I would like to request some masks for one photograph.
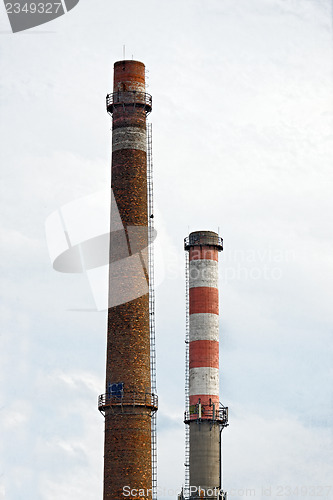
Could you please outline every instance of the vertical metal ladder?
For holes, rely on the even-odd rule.
[[[186,319],[185,342],[185,411],[188,416],[189,414],[189,372],[189,333],[190,328],[189,323],[189,254],[187,251],[185,254],[185,272],[186,294]],[[188,499],[190,494],[190,462],[190,425],[185,423],[185,464],[184,462],[185,470],[185,484],[184,493],[185,499]]]
[[[152,124],[147,122],[147,179],[148,225],[148,265],[149,287],[149,317],[150,339],[150,361],[151,383],[151,392],[156,395],[156,358],[155,335],[155,300],[154,277],[154,222],[153,199],[153,172],[152,149]],[[152,412],[151,429],[152,461],[152,499],[157,500],[157,446],[156,423],[156,412]]]

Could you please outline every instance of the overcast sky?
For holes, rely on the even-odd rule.
[[[202,0],[138,1],[82,0],[68,14],[32,30],[12,35],[4,7],[0,5],[1,81],[1,226],[2,278],[0,360],[2,374],[0,400],[1,435],[0,500],[88,500],[102,498],[104,421],[97,409],[97,396],[104,391],[106,335],[106,313],[98,310],[85,274],[63,274],[53,270],[45,233],[45,222],[52,213],[78,199],[86,207],[86,198],[110,186],[111,120],[105,110],[105,94],[112,90],[113,63],[122,58],[125,43],[127,56],[146,63],[150,92],[153,96],[153,148],[157,241],[156,270],[158,285],[156,292],[157,379],[160,408],[158,414],[159,486],[167,491],[159,495],[160,499],[175,498],[184,481],[184,365],[185,297],[183,239],[191,230],[219,230],[225,249],[220,258],[221,401],[230,408],[230,426],[223,432],[224,486],[232,500],[247,498],[246,489],[254,488],[257,499],[262,497],[261,488],[271,488],[271,498],[286,497],[294,499],[313,497],[333,499],[333,369],[332,310],[333,230],[332,13],[330,0]],[[75,216],[81,225],[85,209],[76,208]]]

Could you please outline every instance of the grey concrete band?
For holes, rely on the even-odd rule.
[[[211,287],[218,288],[218,262],[213,260],[192,260],[189,264],[189,288],[200,287]]]
[[[115,151],[123,149],[134,149],[144,151],[146,152],[147,147],[146,140],[146,130],[138,127],[127,126],[129,127],[123,127],[117,128],[113,130],[112,139],[112,151]]]
[[[199,367],[197,368],[191,368],[189,371],[189,392],[190,396],[195,395],[219,395],[219,369],[210,367]]]
[[[219,316],[215,314],[207,313],[198,313],[189,315],[189,340],[191,341],[204,340],[219,341]]]

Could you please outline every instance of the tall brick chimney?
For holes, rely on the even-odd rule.
[[[99,409],[105,416],[104,481],[104,500],[117,500],[137,498],[141,489],[145,492],[139,498],[152,499],[152,447],[151,443],[152,417],[157,409],[157,396],[152,394],[151,381],[149,291],[147,185],[147,144],[146,115],[151,111],[152,103],[151,96],[145,92],[145,67],[143,63],[132,60],[124,60],[114,63],[114,91],[107,96],[107,110],[112,116],[112,163],[111,186],[112,190],[110,246],[109,297],[107,332],[106,392],[99,397]]]

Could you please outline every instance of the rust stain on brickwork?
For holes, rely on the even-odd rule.
[[[126,60],[122,61],[119,61],[114,64],[114,92],[119,91],[136,91],[145,92],[145,65],[141,62],[132,60]]]

